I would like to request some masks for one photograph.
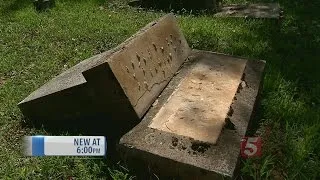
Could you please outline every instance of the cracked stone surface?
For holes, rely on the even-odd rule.
[[[257,60],[248,60],[241,58],[212,52],[193,50],[187,61],[180,70],[178,74],[173,77],[158,99],[156,104],[151,107],[140,123],[122,137],[119,144],[119,151],[123,160],[129,165],[137,171],[140,179],[144,179],[151,175],[146,173],[145,169],[148,168],[150,172],[157,174],[160,179],[174,178],[181,179],[233,179],[237,174],[239,162],[240,144],[241,139],[245,134],[254,113],[255,106],[258,99],[258,94],[263,76],[263,71],[265,62]],[[166,130],[162,123],[171,119],[166,118],[158,118],[159,126],[152,128],[154,121],[163,109],[163,116],[172,114],[166,106],[176,98],[180,100],[181,96],[176,96],[182,88],[185,81],[186,88],[190,85],[197,88],[193,82],[199,83],[199,79],[205,80],[202,75],[197,76],[196,73],[209,67],[213,68],[211,70],[207,69],[205,75],[209,77],[215,77],[214,73],[218,71],[227,74],[226,79],[226,83],[221,82],[214,87],[226,91],[231,84],[232,93],[215,97],[214,104],[210,104],[211,108],[205,107],[207,110],[218,109],[226,97],[225,105],[223,107],[225,119],[221,118],[220,125],[224,124],[220,133],[214,134],[206,141],[197,140],[205,136],[197,136],[192,137],[190,132],[194,129],[196,133],[202,135],[201,123],[196,123],[204,118],[199,116],[189,108],[189,113],[184,116],[187,118],[194,118],[196,121],[186,123],[177,118],[172,118],[172,123],[179,122],[169,127],[178,130],[183,130],[181,132],[190,134],[184,134]],[[203,85],[209,85],[203,90],[195,89],[193,93],[206,94],[207,102],[211,103],[207,96],[213,95],[219,93],[209,90],[213,89],[209,82],[216,82],[215,78],[208,78],[207,82],[203,81]],[[192,94],[185,94],[181,92],[184,99],[192,98]],[[210,127],[214,127],[215,121],[208,121],[206,126]],[[195,103],[193,107],[200,108],[204,108],[201,103]],[[185,104],[174,104],[178,107],[171,108],[183,108]],[[178,111],[172,113],[178,117],[182,114]],[[201,98],[190,99],[201,102]],[[217,140],[211,141],[218,136]],[[227,78],[231,78],[230,82]],[[217,102],[221,99],[222,102]]]
[[[194,65],[190,72],[181,82],[165,104],[153,119],[149,127],[152,128],[185,136],[201,141],[215,144],[224,125],[226,117],[235,94],[238,88],[246,64],[246,60],[240,60],[236,61],[226,58],[217,58],[213,60],[207,58],[203,58]]]

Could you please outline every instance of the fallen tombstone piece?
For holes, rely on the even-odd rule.
[[[255,106],[264,68],[265,62],[261,61],[248,60],[217,53],[190,49],[179,27],[173,14],[169,14],[151,23],[114,49],[95,56],[80,63],[48,82],[19,103],[19,107],[25,116],[31,120],[45,124],[52,123],[61,127],[68,124],[78,128],[81,121],[87,129],[90,125],[97,129],[105,129],[112,130],[120,134],[126,133],[120,140],[118,148],[123,159],[134,167],[141,167],[145,173],[145,167],[149,167],[153,171],[167,177],[196,178],[202,178],[233,177],[238,163],[240,140],[245,134]],[[114,138],[111,134],[107,134],[107,139]],[[96,116],[102,117],[98,121],[94,121]],[[122,127],[126,128],[119,133]],[[134,126],[133,130],[127,131]]]
[[[71,127],[80,128],[81,124],[85,129],[91,126],[96,133],[107,128],[111,128],[108,132],[113,131],[118,134],[120,128],[124,128],[124,132],[136,125],[154,101],[170,80],[174,74],[185,60],[190,52],[188,45],[172,15],[168,15],[160,20],[151,23],[116,48],[83,61],[51,80],[32,93],[22,101],[18,105],[23,114],[29,119],[36,124],[43,124],[49,126],[56,126],[56,128]]]
[[[197,50],[192,50],[188,56],[187,61],[172,79],[143,118],[141,122],[121,138],[118,149],[124,161],[137,172],[141,172],[140,176],[143,180],[143,175],[149,175],[145,169],[162,178],[201,179],[235,178],[239,161],[240,143],[241,139],[245,134],[249,123],[252,118],[263,74],[265,62],[257,60],[250,60],[212,52]],[[172,16],[168,16],[161,21],[175,18]]]
[[[255,18],[276,19],[277,19],[281,18],[282,14],[282,12],[278,3],[258,3],[254,4],[245,4],[247,5],[236,4],[226,5],[221,7],[218,13],[215,14],[215,16],[222,17],[236,17]]]

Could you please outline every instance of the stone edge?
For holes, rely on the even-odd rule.
[[[235,174],[237,168],[240,148],[240,138],[245,135],[249,122],[253,117],[259,92],[262,86],[263,71],[265,65],[265,61],[259,60],[249,60],[244,71],[245,76],[244,79],[248,84],[248,88],[243,89],[238,93],[236,95],[237,100],[234,100],[232,106],[234,113],[230,120],[232,124],[236,127],[236,131],[224,128],[221,136],[218,140],[218,146],[211,146],[202,154],[200,153],[198,157],[194,157],[188,153],[183,153],[182,158],[175,154],[181,154],[181,151],[177,153],[171,147],[171,138],[175,137],[184,143],[190,145],[193,140],[185,137],[179,136],[153,129],[148,128],[148,125],[152,118],[159,110],[170,94],[174,89],[175,86],[180,82],[179,78],[188,71],[182,69],[180,73],[169,84],[158,99],[158,104],[151,108],[139,124],[121,138],[118,148],[123,159],[126,161],[130,159],[130,157],[145,157],[142,163],[150,164],[157,164],[153,162],[170,160],[172,166],[178,167],[182,165],[187,167],[188,171],[192,171],[194,175],[208,174],[211,178],[221,174],[227,177],[232,178]],[[206,164],[206,162],[213,161],[214,158],[223,159],[221,154],[217,156],[211,154],[219,150],[224,150],[226,147],[231,149],[227,149],[233,158],[234,166],[226,168],[215,166],[211,167]],[[164,142],[159,148],[165,147],[165,150],[154,148],[157,150],[151,150],[155,146],[144,143],[146,140],[142,138],[149,133],[163,138],[154,139],[157,142]],[[192,56],[202,53],[211,53],[215,55],[236,58],[241,58],[224,54],[206,51],[193,50],[191,57],[190,55],[191,62],[193,58]],[[242,111],[243,107],[240,101],[248,101],[245,97],[249,96],[249,106],[246,110]],[[220,143],[227,140],[234,145],[229,146]],[[240,121],[243,116],[247,117],[248,121]],[[184,67],[188,66],[188,62],[185,62]],[[169,173],[177,175],[176,172],[169,172]],[[182,175],[179,169],[178,176]],[[203,160],[199,163],[197,159]],[[225,169],[225,171],[221,171],[221,169]],[[156,154],[158,151],[159,155]]]

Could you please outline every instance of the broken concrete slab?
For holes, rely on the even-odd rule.
[[[241,58],[211,52],[199,51],[195,51],[190,55],[189,60],[176,76],[171,81],[162,93],[158,100],[158,103],[151,108],[139,124],[121,138],[119,145],[119,150],[123,159],[136,170],[139,171],[139,167],[145,168],[148,167],[153,173],[165,177],[176,177],[184,179],[212,179],[233,178],[236,174],[238,163],[240,148],[240,140],[245,135],[249,122],[252,118],[263,74],[265,62],[252,60],[247,61]],[[153,125],[152,124],[157,115],[172,99],[176,90],[182,88],[181,85],[186,77],[190,75],[194,66],[199,63],[213,69],[213,71],[217,70],[217,64],[223,63],[225,70],[229,69],[231,74],[236,73],[238,71],[242,73],[242,77],[236,94],[232,97],[233,101],[230,104],[230,111],[224,114],[226,121],[220,124],[225,125],[220,135],[213,135],[212,137],[218,136],[216,143],[208,142],[198,141],[188,135],[164,130]],[[204,119],[198,118],[190,113],[188,118],[194,118],[194,127]],[[232,70],[230,62],[237,64],[245,63],[245,68],[242,72],[242,66],[236,66]],[[223,102],[216,102],[210,109],[217,109]],[[203,123],[203,127],[211,127],[215,122]],[[212,89],[217,88],[225,89],[222,87],[212,87]],[[203,107],[200,102],[197,107]],[[204,62],[213,62],[211,63],[202,63]],[[181,107],[182,105],[176,105]]]
[[[215,59],[214,61],[210,59],[200,59],[192,68],[169,98],[169,99],[156,115],[149,126],[149,127],[167,132],[171,132],[176,134],[186,136],[201,141],[215,144],[218,138],[222,128],[225,123],[225,119],[229,110],[230,105],[241,81],[244,68],[245,68],[246,60],[241,60],[235,61],[232,59],[228,59]]]
[[[127,132],[120,140],[119,149],[124,160],[137,166],[140,162],[164,176],[177,177],[188,179],[199,178],[205,178],[209,179],[221,177],[233,178],[238,161],[240,139],[245,134],[255,106],[265,63],[261,61],[253,61],[221,54],[197,50],[191,51],[173,15],[169,14],[148,25],[136,34],[114,49],[88,59],[71,68],[38,89],[21,102],[19,106],[24,115],[31,119],[45,123],[52,122],[60,128],[68,123],[71,119],[82,120],[86,128],[93,126],[95,133],[99,133],[96,129],[107,129],[108,145],[112,137],[117,140],[118,136],[108,134],[110,130],[120,134]],[[95,116],[103,117],[98,123],[93,121]],[[72,126],[79,128],[79,122],[73,121]],[[138,125],[128,132],[139,121]],[[192,97],[193,93],[200,96]],[[188,61],[181,67],[187,58]],[[185,114],[178,110],[184,110]]]
[[[117,47],[111,50],[95,56],[84,61],[71,68],[50,81],[32,93],[22,101],[18,105],[24,115],[30,119],[37,121],[44,120],[42,121],[77,119],[94,116],[98,114],[107,114],[109,118],[114,120],[120,119],[137,123],[166,85],[177,70],[188,56],[190,49],[185,39],[178,26],[173,14],[169,14],[149,24],[133,36]]]
[[[215,16],[220,17],[241,17],[248,18],[246,17],[253,18],[259,18],[274,19],[278,19],[282,16],[282,12],[278,3],[258,3],[256,4],[245,4],[247,5],[236,4],[226,5],[222,7],[221,8],[218,13],[215,14]]]

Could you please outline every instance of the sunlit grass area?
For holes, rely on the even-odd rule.
[[[56,6],[49,11],[40,13],[35,11],[31,1],[15,0],[0,0],[0,160],[0,179],[66,179],[72,177],[79,179],[125,179],[134,178],[135,174],[119,164],[110,162],[106,159],[84,159],[65,157],[25,158],[20,153],[20,140],[24,135],[45,134],[51,134],[43,129],[38,129],[23,126],[25,121],[16,104],[33,91],[58,74],[87,58],[112,48],[123,41],[149,22],[165,14],[164,12],[137,9],[127,6],[124,1],[112,1],[94,0],[88,1],[56,0]],[[264,141],[263,156],[260,158],[243,161],[241,176],[245,178],[251,177],[255,179],[275,178],[286,179],[315,179],[320,176],[320,70],[319,52],[320,44],[320,1],[299,1],[279,0],[280,5],[284,8],[285,17],[281,23],[272,20],[248,19],[216,18],[209,14],[196,15],[186,12],[177,15],[179,23],[190,45],[194,48],[220,52],[244,57],[252,59],[262,59],[267,61],[266,73],[264,80],[261,103],[255,118],[256,125],[248,134],[262,136]],[[246,2],[243,0],[229,0],[228,2]]]

